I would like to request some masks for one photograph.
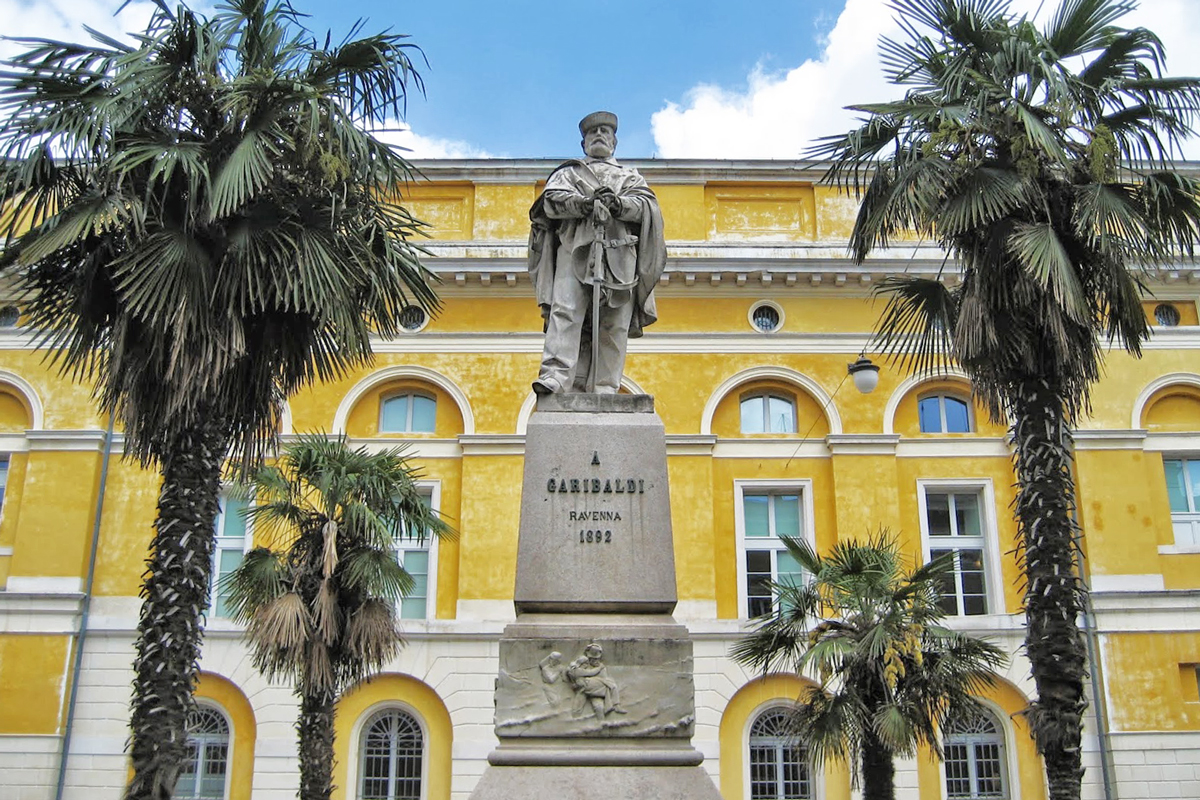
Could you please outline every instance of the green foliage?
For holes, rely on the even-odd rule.
[[[371,357],[370,335],[395,335],[402,307],[413,302],[433,311],[439,305],[412,238],[423,226],[398,204],[397,190],[413,177],[407,161],[365,131],[403,116],[409,87],[423,88],[411,59],[420,52],[401,35],[384,34],[329,43],[302,28],[301,15],[285,2],[229,0],[210,19],[160,1],[148,28],[130,44],[96,34],[87,45],[23,38],[27,51],[6,61],[0,77],[0,267],[16,282],[24,314],[65,372],[94,383],[103,410],[118,414],[130,449],[145,461],[160,461],[174,434],[219,416],[245,466],[253,465],[278,427],[280,401],[309,380],[334,378]]]
[[[248,513],[257,541],[269,543],[251,551],[228,580],[234,618],[247,624],[256,667],[271,679],[291,678],[302,695],[332,697],[381,667],[398,651],[401,641],[394,604],[413,589],[413,579],[398,562],[392,548],[401,532],[412,531],[418,538],[451,536],[453,530],[424,501],[416,483],[420,474],[408,465],[401,447],[375,453],[349,448],[344,439],[308,434],[285,446],[277,463],[256,470],[247,488],[255,500]]]
[[[911,275],[885,281],[879,290],[888,302],[877,329],[876,346],[903,368],[928,375],[956,361],[971,378],[974,391],[996,421],[1011,421],[1018,487],[1015,511],[1022,536],[1017,555],[1025,572],[1026,646],[1039,696],[1028,712],[1054,797],[1079,797],[1083,771],[1080,758],[1087,654],[1075,622],[1084,604],[1084,588],[1078,578],[1070,429],[1088,408],[1090,388],[1102,372],[1104,352],[1114,343],[1136,356],[1150,332],[1141,305],[1143,271],[1194,257],[1200,229],[1200,182],[1172,170],[1172,158],[1195,125],[1200,107],[1200,79],[1164,77],[1164,49],[1152,31],[1116,25],[1136,4],[1128,0],[1062,0],[1043,28],[1010,12],[1008,0],[893,0],[905,37],[881,42],[885,74],[906,92],[902,100],[855,107],[865,115],[859,129],[820,140],[810,152],[831,162],[828,179],[864,192],[849,247],[858,262],[902,233],[915,232],[941,245],[962,279],[950,286]]]
[[[770,613],[755,620],[753,631],[732,647],[731,654],[741,664],[760,671],[785,670],[815,679],[820,684],[799,697],[792,722],[795,735],[807,745],[817,765],[834,758],[863,766],[867,752],[881,748],[888,758],[913,755],[920,744],[941,753],[938,732],[950,719],[978,707],[972,696],[992,684],[993,670],[1005,661],[1002,652],[989,642],[952,631],[940,625],[945,613],[940,606],[938,588],[954,567],[952,553],[919,567],[907,567],[896,541],[883,530],[862,542],[839,542],[827,555],[819,556],[807,542],[785,539],[787,549],[809,576],[805,583],[776,585],[777,600]],[[871,777],[862,767],[866,784]]]

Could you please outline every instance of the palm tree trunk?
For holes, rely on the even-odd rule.
[[[222,422],[212,419],[162,446],[162,480],[154,532],[141,595],[143,599],[136,646],[134,692],[132,703],[130,747],[133,775],[125,793],[126,800],[169,800],[187,756],[186,718],[194,706],[193,697],[203,631],[203,615],[208,606],[221,470],[228,441]]]
[[[894,782],[894,762],[892,753],[872,733],[867,732],[863,740],[862,765],[862,776],[863,800],[894,800],[895,795]]]
[[[297,723],[300,778],[300,788],[298,796],[301,800],[329,800],[332,792],[332,774],[334,758],[334,698],[323,693],[316,695],[301,695],[301,709]]]
[[[1030,709],[1030,720],[1036,743],[1045,760],[1050,800],[1079,800],[1082,776],[1081,753],[1083,714],[1087,706],[1084,688],[1087,649],[1077,624],[1084,589],[1077,575],[1077,529],[1072,516],[1076,495],[1071,468],[1071,432],[1065,416],[1062,395],[1052,381],[1032,377],[1020,383],[1010,409],[1015,422],[1012,429],[1018,485],[1016,513],[1022,537],[1027,629],[1025,646],[1038,694]]]

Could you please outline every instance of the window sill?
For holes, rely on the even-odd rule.
[[[1196,554],[1200,554],[1200,544],[1184,545],[1177,545],[1163,545],[1158,547],[1158,553],[1161,555],[1173,555]]]

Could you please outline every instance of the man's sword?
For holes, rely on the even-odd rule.
[[[587,391],[593,394],[596,390],[596,375],[599,367],[600,335],[599,320],[601,295],[604,273],[603,269],[605,225],[609,216],[608,209],[600,199],[593,200],[593,240],[589,255],[592,281],[591,322],[591,359],[587,384]]]

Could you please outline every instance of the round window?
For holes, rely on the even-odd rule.
[[[1154,315],[1157,322],[1160,326],[1169,327],[1179,326],[1180,320],[1180,314],[1178,310],[1174,305],[1167,303],[1162,303],[1157,306],[1154,311]]]
[[[752,306],[749,317],[752,327],[759,332],[769,333],[777,331],[783,326],[783,313],[781,308],[775,303],[768,301],[761,301]]]
[[[412,305],[408,305],[401,310],[400,317],[400,324],[406,330],[412,332],[418,331],[425,327],[428,321],[428,316],[424,309],[418,306]]]
[[[0,308],[0,327],[5,328],[16,326],[19,320],[20,314],[18,307],[14,305],[7,305]]]

